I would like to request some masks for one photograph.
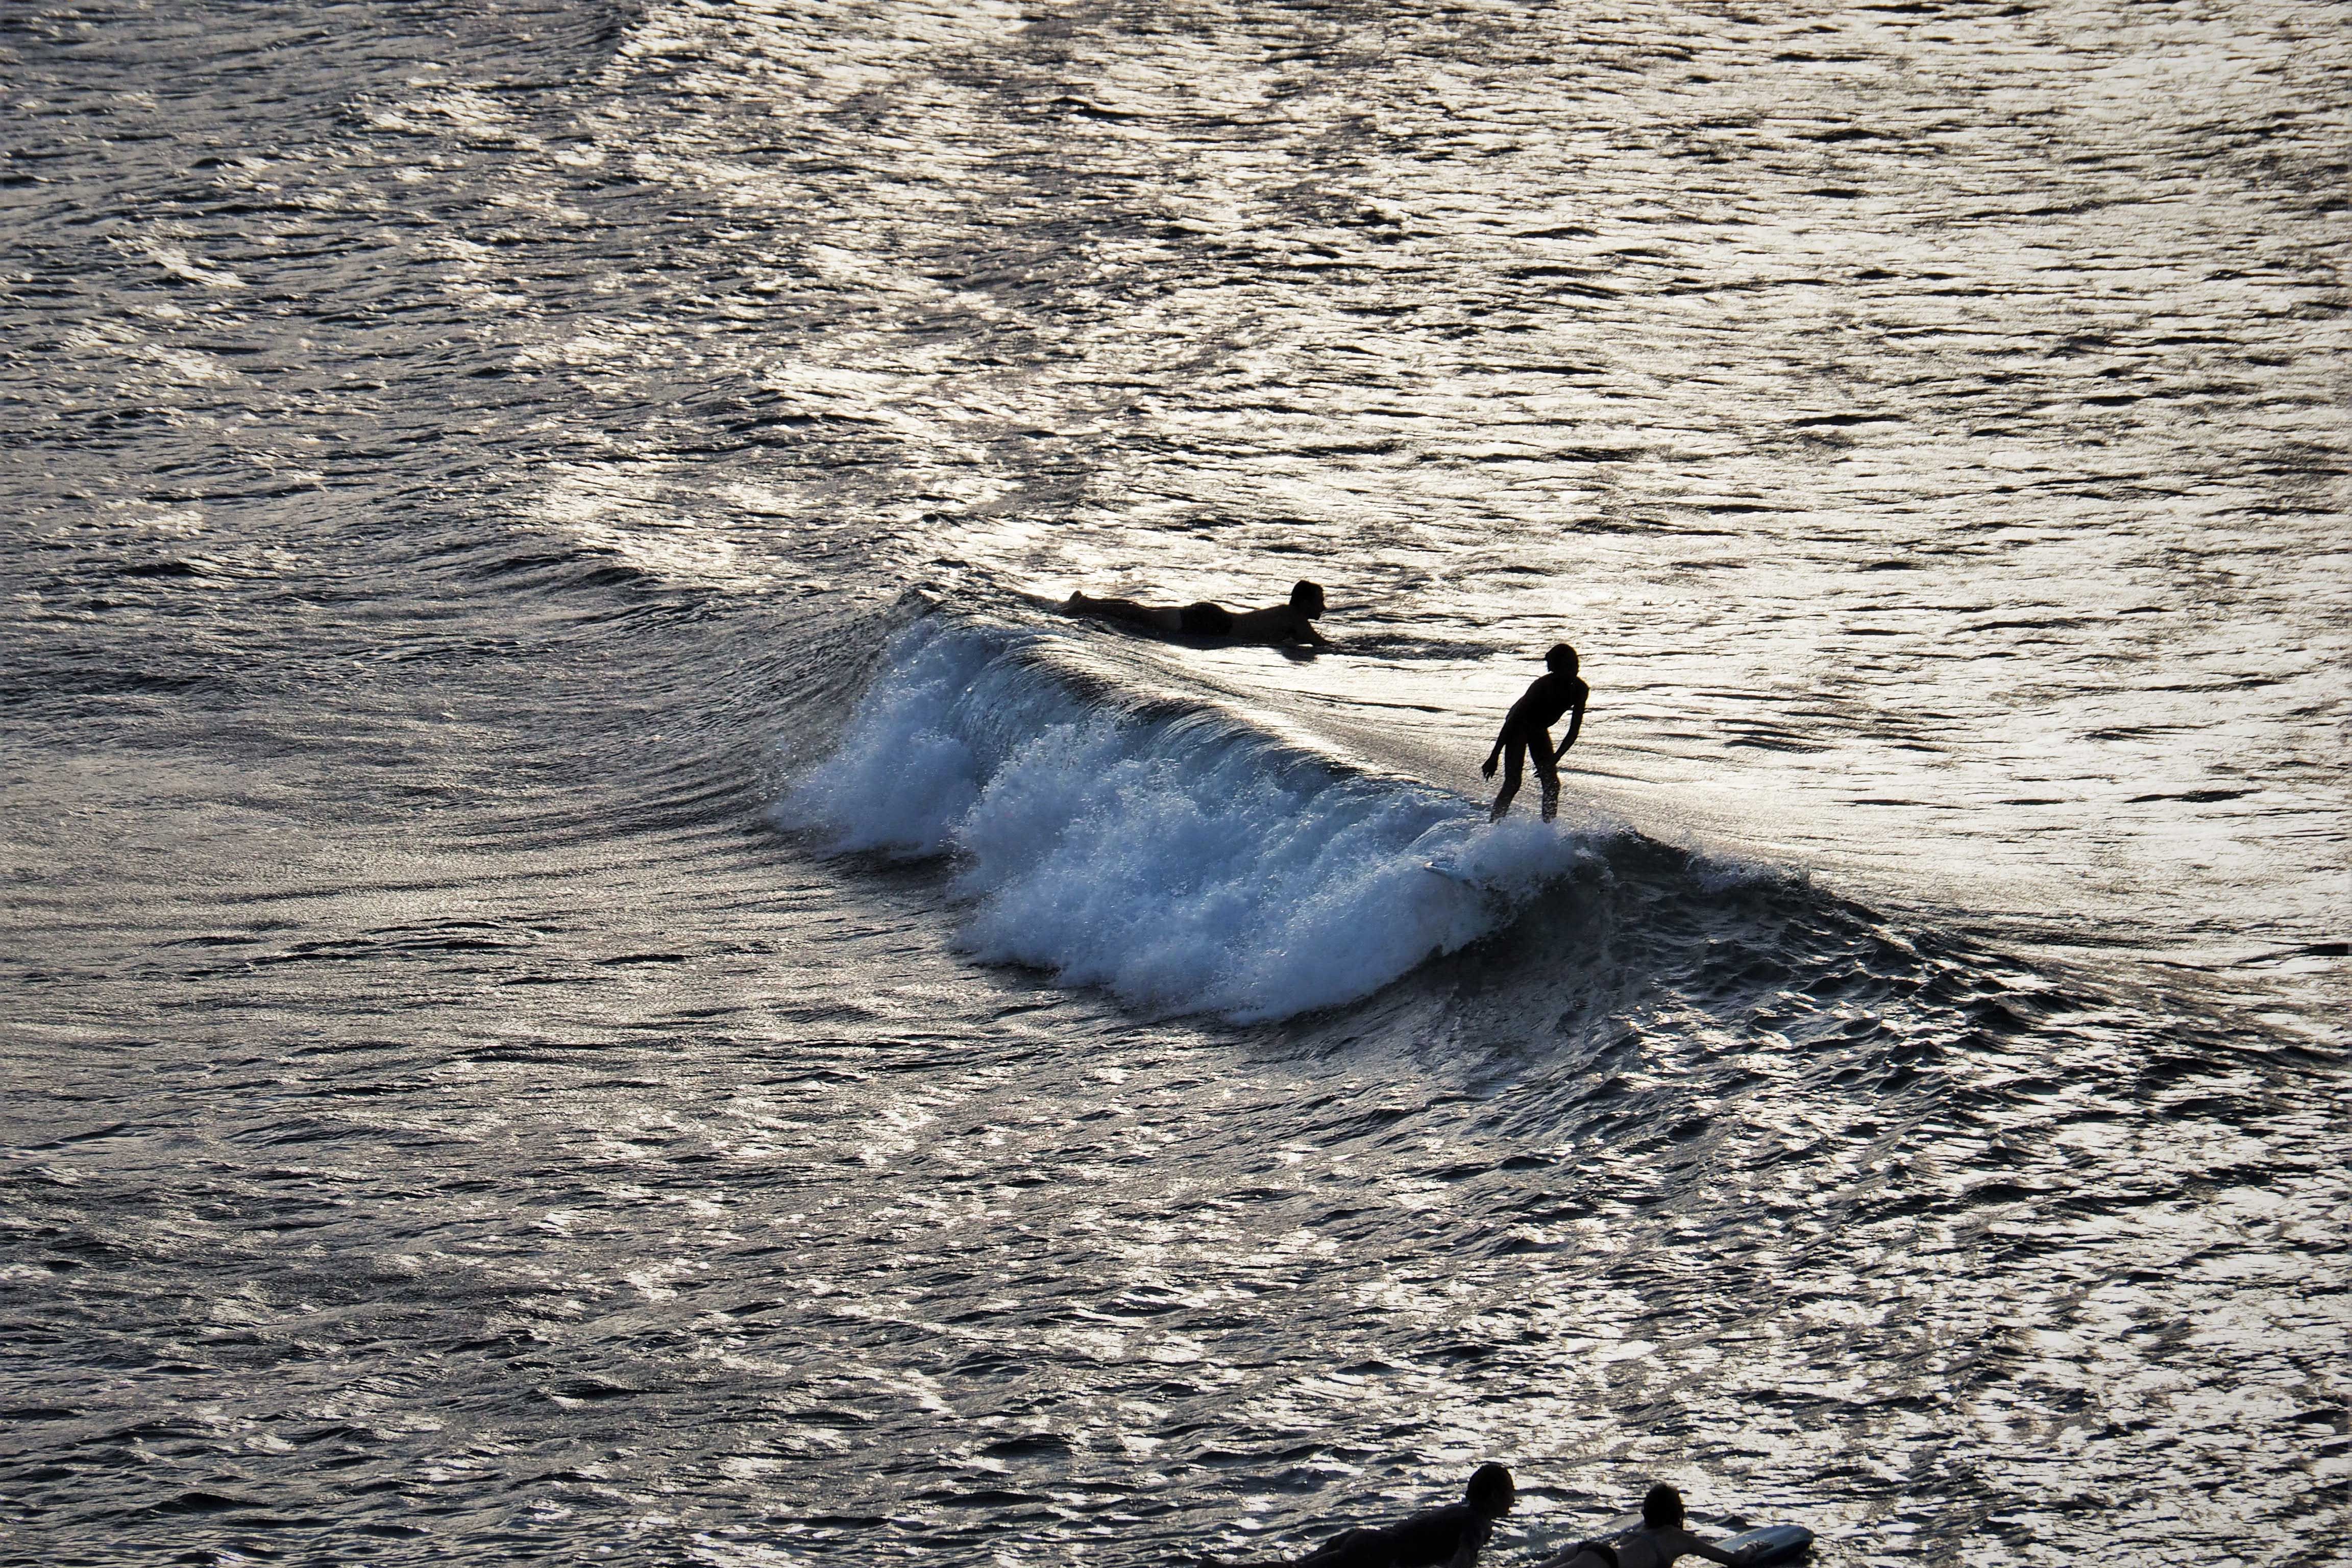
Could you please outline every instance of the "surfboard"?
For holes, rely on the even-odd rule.
[[[1816,1538],[1809,1529],[1795,1525],[1778,1525],[1746,1530],[1717,1539],[1715,1544],[1735,1553],[1752,1546],[1754,1552],[1743,1568],[1761,1568],[1765,1565],[1794,1562],[1807,1552]],[[1611,1542],[1642,1526],[1639,1513],[1630,1513],[1612,1519],[1599,1538]],[[1727,1527],[1697,1519],[1688,1522],[1708,1532]]]
[[[1780,1525],[1747,1531],[1723,1539],[1717,1543],[1724,1549],[1736,1553],[1753,1547],[1754,1554],[1747,1560],[1752,1565],[1790,1562],[1807,1552],[1814,1541],[1813,1533],[1803,1526]]]

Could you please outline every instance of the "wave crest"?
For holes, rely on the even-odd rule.
[[[1090,701],[1043,663],[1039,639],[990,631],[934,616],[899,633],[833,754],[803,778],[776,810],[783,825],[830,831],[835,849],[958,860],[950,892],[970,907],[962,943],[980,959],[1031,964],[1152,1006],[1256,1022],[1349,1003],[1490,931],[1529,895],[1595,855],[1589,837],[1522,817],[1490,826],[1462,799],[1407,780],[1360,774],[1270,738],[1216,710],[1155,711]]]

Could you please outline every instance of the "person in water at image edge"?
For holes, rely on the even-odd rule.
[[[1492,1536],[1495,1521],[1511,1510],[1517,1496],[1509,1470],[1499,1463],[1486,1463],[1470,1477],[1463,1501],[1415,1514],[1391,1526],[1347,1530],[1304,1557],[1251,1564],[1221,1564],[1213,1557],[1200,1560],[1211,1568],[1470,1568]]]
[[[1507,813],[1522,783],[1522,757],[1531,757],[1542,788],[1541,817],[1547,822],[1556,818],[1560,787],[1557,763],[1578,739],[1591,689],[1578,676],[1578,657],[1573,647],[1564,643],[1554,646],[1546,656],[1548,673],[1536,679],[1508,712],[1492,750],[1481,767],[1485,778],[1493,778],[1499,757],[1504,761],[1505,779],[1490,810],[1490,821],[1499,821]],[[1549,731],[1565,711],[1571,714],[1569,731],[1556,751],[1550,747]]]
[[[1318,584],[1302,579],[1293,586],[1286,605],[1235,613],[1210,601],[1180,607],[1150,605],[1128,599],[1091,597],[1075,591],[1061,606],[1066,614],[1122,622],[1165,633],[1244,642],[1276,644],[1302,641],[1319,647],[1332,646],[1311,624],[1325,612],[1324,594]]]
[[[1544,1561],[1537,1568],[1668,1568],[1679,1556],[1696,1555],[1725,1565],[1747,1563],[1750,1551],[1727,1552],[1685,1529],[1684,1502],[1676,1489],[1663,1482],[1653,1487],[1643,1500],[1641,1526],[1617,1538],[1615,1542],[1582,1541]]]

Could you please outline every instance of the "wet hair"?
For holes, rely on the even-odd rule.
[[[1515,1489],[1509,1471],[1500,1463],[1489,1462],[1479,1467],[1469,1479],[1465,1498],[1476,1512],[1490,1519],[1508,1511],[1515,1499]]]
[[[1555,673],[1574,676],[1578,668],[1578,655],[1570,645],[1560,643],[1553,646],[1545,656],[1546,666]]]
[[[1312,618],[1319,616],[1324,611],[1324,594],[1319,585],[1310,581],[1301,580],[1295,584],[1289,597],[1290,606]]]
[[[1643,1501],[1642,1511],[1644,1527],[1654,1530],[1678,1527],[1684,1522],[1685,1515],[1684,1502],[1677,1489],[1670,1484],[1659,1483],[1651,1488]]]

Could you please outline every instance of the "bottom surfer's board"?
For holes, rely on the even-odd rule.
[[[1801,1526],[1781,1525],[1748,1531],[1721,1540],[1716,1543],[1730,1552],[1753,1552],[1745,1561],[1750,1566],[1791,1562],[1808,1551],[1814,1540],[1812,1532]]]
[[[1740,1531],[1716,1540],[1715,1544],[1732,1553],[1752,1549],[1753,1554],[1746,1558],[1741,1568],[1763,1568],[1767,1565],[1791,1563],[1804,1555],[1815,1541],[1813,1533],[1803,1526],[1781,1525]],[[1641,1527],[1643,1521],[1640,1513],[1629,1513],[1612,1520],[1600,1538],[1612,1542]],[[1694,1520],[1692,1525],[1712,1531],[1727,1527]]]

